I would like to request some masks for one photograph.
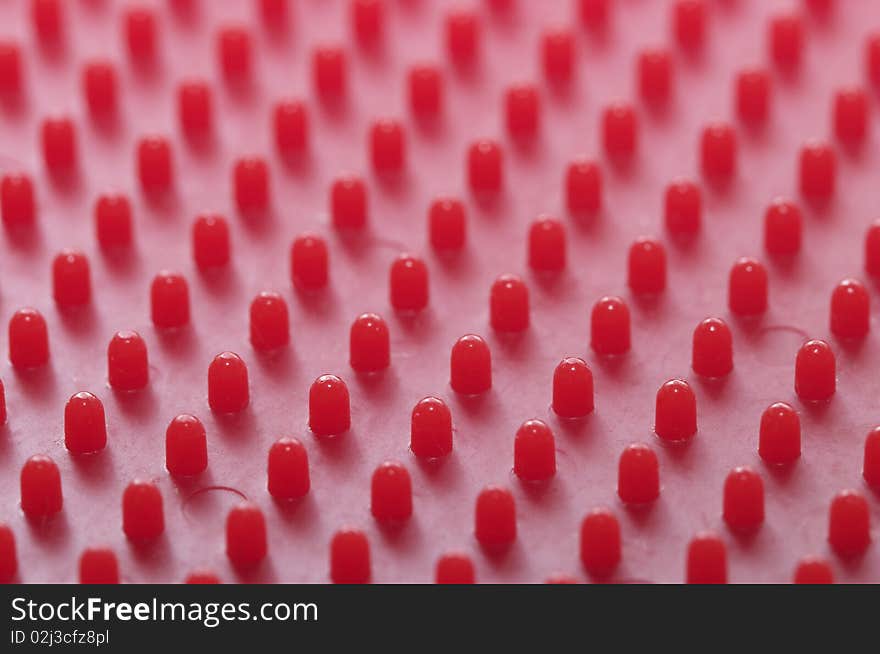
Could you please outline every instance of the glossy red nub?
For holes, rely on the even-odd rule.
[[[155,194],[167,192],[172,185],[172,165],[170,144],[164,137],[152,136],[141,139],[138,144],[137,153],[138,174],[143,191],[148,194]]]
[[[112,116],[116,112],[117,100],[117,82],[115,68],[109,61],[93,61],[86,64],[82,73],[82,82],[83,90],[89,110],[93,118],[99,119]]]
[[[495,194],[500,191],[503,183],[502,152],[500,147],[496,142],[489,140],[480,140],[470,146],[468,150],[467,161],[468,182],[473,193],[480,195]]]
[[[276,104],[273,113],[275,144],[280,154],[289,157],[298,155],[308,150],[309,136],[309,116],[306,106],[302,101],[288,100]]]
[[[49,517],[61,511],[63,502],[61,480],[60,474],[57,466],[53,460],[47,456],[41,455],[34,455],[27,460],[21,470],[20,481],[21,509],[29,519],[40,519]]]
[[[247,80],[251,74],[252,47],[250,33],[242,26],[226,26],[220,30],[217,39],[218,56],[222,73],[227,82],[236,83]]]
[[[832,569],[829,563],[823,559],[815,557],[804,557],[798,564],[796,568],[793,580],[795,584],[830,584],[834,583],[834,578]]]
[[[431,244],[435,249],[443,251],[459,250],[464,247],[466,234],[466,222],[464,206],[458,199],[441,197],[434,200],[429,209],[429,237]]]
[[[584,360],[579,358],[571,357],[562,360],[555,369],[553,379],[552,404],[553,411],[562,418],[580,418],[586,416],[594,410],[594,388],[592,372]]]
[[[115,554],[110,548],[90,548],[83,551],[79,561],[79,580],[81,584],[119,584],[119,572],[117,559]]]
[[[18,563],[14,533],[10,527],[4,523],[0,523],[0,584],[5,584],[12,583],[16,575],[18,568]]]
[[[528,482],[544,481],[553,477],[556,472],[556,464],[555,441],[551,429],[541,420],[533,419],[523,423],[517,431],[514,443],[514,473],[522,480]]]
[[[220,584],[221,582],[218,576],[213,572],[206,570],[199,570],[191,573],[186,577],[185,582],[187,584]]]
[[[736,137],[732,127],[725,123],[717,123],[707,126],[702,132],[700,149],[701,155],[701,165],[704,176],[714,181],[727,182],[736,173],[737,151]]]
[[[868,78],[875,88],[880,87],[880,34],[874,33],[868,36],[865,48],[865,67]]]
[[[57,304],[61,307],[70,307],[83,305],[89,303],[91,296],[91,278],[89,264],[85,255],[81,252],[70,250],[65,250],[58,254],[53,261],[52,269],[53,291],[53,296]]]
[[[445,24],[446,46],[449,56],[453,63],[459,67],[464,68],[473,64],[478,54],[480,31],[477,17],[473,12],[466,10],[455,10],[446,16]]]
[[[345,95],[347,86],[347,69],[346,54],[342,48],[334,46],[320,46],[313,51],[312,60],[312,68],[313,82],[319,96],[326,102],[333,102]]]
[[[739,467],[732,470],[725,479],[723,498],[723,517],[725,521],[732,530],[742,532],[751,532],[757,530],[764,521],[764,492],[763,481],[757,473],[746,467]]]
[[[208,400],[211,410],[217,413],[231,413],[243,411],[249,405],[249,392],[248,371],[245,363],[238,355],[231,352],[223,352],[213,359],[208,370]]]
[[[870,527],[870,512],[868,504],[864,497],[856,491],[846,490],[837,495],[832,501],[829,514],[829,520],[828,539],[831,546],[840,557],[851,558],[861,555],[871,542]]]
[[[574,36],[570,30],[563,28],[553,28],[544,32],[541,37],[541,53],[544,76],[550,83],[558,85],[567,83],[572,77],[574,69],[575,53],[575,41]]]
[[[127,538],[132,541],[149,541],[158,538],[164,531],[164,516],[162,498],[160,491],[154,484],[146,481],[135,480],[128,485],[123,493],[122,504],[122,510],[123,530]]]
[[[594,578],[603,579],[611,575],[617,567],[621,559],[621,535],[619,523],[615,515],[608,508],[598,508],[591,511],[582,521],[580,532],[580,559],[586,571]]]
[[[530,267],[535,271],[544,272],[557,272],[564,269],[566,264],[566,235],[564,226],[559,220],[546,216],[541,216],[530,226],[528,246],[528,258]]]
[[[395,462],[385,462],[374,471],[371,483],[371,513],[379,523],[400,523],[409,519],[412,513],[412,486],[409,473],[402,464]]]
[[[480,336],[470,334],[462,337],[455,343],[451,351],[450,366],[450,384],[454,391],[467,395],[473,395],[488,391],[492,385],[491,362],[491,355],[488,345]]]
[[[23,308],[15,312],[10,320],[8,331],[9,361],[17,368],[31,368],[45,365],[49,359],[49,347],[47,326],[44,318],[39,312],[31,308]]]
[[[764,70],[759,68],[742,70],[737,76],[735,84],[736,108],[740,120],[750,126],[756,127],[765,123],[769,113],[771,86],[770,75]]]
[[[809,199],[818,202],[825,202],[835,193],[837,168],[835,152],[826,143],[813,141],[803,147],[800,154],[799,167],[799,180],[801,193]]]
[[[41,138],[44,161],[50,173],[63,173],[68,172],[76,167],[76,137],[73,122],[66,117],[44,119],[41,128]]]
[[[202,270],[224,266],[229,262],[230,254],[230,236],[228,224],[222,216],[210,214],[198,216],[192,227],[192,244],[193,256],[197,266]]]
[[[381,371],[389,367],[390,363],[390,337],[387,325],[381,317],[373,313],[366,313],[359,316],[353,323],[350,330],[350,364],[355,371],[362,373],[373,373]]]
[[[6,402],[5,389],[2,380],[0,380],[0,426],[5,425],[7,420],[7,413]]]
[[[499,332],[519,332],[525,330],[529,325],[529,299],[528,288],[520,278],[514,275],[502,275],[493,283],[490,293],[490,325]]]
[[[367,201],[366,188],[362,179],[354,176],[345,176],[335,180],[331,188],[331,215],[334,226],[339,229],[356,229],[363,228],[367,219]]]
[[[637,61],[637,67],[639,91],[643,100],[650,105],[657,106],[665,104],[669,100],[672,90],[672,78],[673,74],[672,61],[668,51],[661,49],[650,49],[640,52]]]
[[[475,583],[475,573],[473,564],[471,560],[466,554],[454,553],[447,553],[439,558],[436,565],[435,576],[435,580],[437,584],[471,584]]]
[[[9,228],[18,228],[33,225],[36,213],[33,186],[30,177],[24,174],[13,174],[4,174],[0,186],[0,211],[4,225]]]
[[[870,298],[867,290],[862,283],[854,279],[843,279],[832,292],[830,310],[830,330],[837,337],[841,339],[859,339],[866,336],[870,327]]]
[[[866,483],[874,489],[880,490],[880,427],[875,427],[868,435],[866,439],[864,448],[863,471],[863,477]]]
[[[262,351],[271,351],[287,346],[289,342],[289,321],[287,304],[280,294],[272,292],[260,292],[250,305],[250,341],[255,350]]]
[[[507,129],[512,139],[525,140],[533,138],[538,132],[541,112],[540,99],[536,87],[531,84],[520,84],[508,88],[505,94],[505,105]]]
[[[226,554],[233,566],[241,570],[252,569],[261,563],[266,556],[268,550],[266,526],[265,519],[261,510],[254,503],[244,502],[231,509],[227,516],[226,523]]]
[[[662,292],[666,286],[666,254],[664,246],[658,241],[640,236],[631,246],[628,255],[628,285],[633,293],[640,294],[656,294]]]
[[[835,134],[840,141],[851,146],[856,146],[865,141],[868,128],[868,98],[864,89],[856,87],[838,91],[834,99],[834,115],[833,119]]]
[[[136,331],[122,331],[116,333],[109,343],[107,352],[108,366],[108,381],[111,387],[120,391],[131,391],[143,388],[147,385],[149,373],[147,350],[144,340]]]
[[[777,66],[785,72],[790,72],[799,66],[802,57],[804,30],[802,18],[794,13],[773,16],[769,21],[768,32],[769,48],[771,57]]]
[[[754,259],[743,257],[736,261],[730,271],[728,290],[728,302],[731,312],[745,316],[761,314],[766,311],[768,302],[768,278],[767,271],[761,263]]]
[[[349,429],[351,424],[349,391],[344,382],[338,377],[334,375],[323,375],[313,382],[309,395],[309,427],[316,436],[333,436],[342,434]]]
[[[423,260],[410,254],[402,254],[392,263],[390,271],[390,303],[395,310],[402,311],[421,311],[427,306],[429,297],[428,270]]]
[[[795,391],[802,400],[810,402],[818,402],[828,400],[836,391],[836,365],[835,356],[829,345],[825,342],[820,340],[810,340],[803,344],[797,354],[795,364]]]
[[[700,229],[702,209],[702,203],[700,189],[695,183],[681,179],[673,182],[666,188],[664,202],[664,218],[666,227],[670,234],[679,238],[688,238],[696,234]]]
[[[602,140],[606,154],[609,158],[617,160],[626,160],[633,156],[637,147],[637,118],[634,110],[629,104],[617,103],[606,108],[602,115]]]
[[[382,39],[385,9],[383,0],[351,0],[351,20],[354,33],[357,40],[363,47],[374,47]]]
[[[653,450],[647,445],[640,443],[634,443],[625,448],[619,460],[618,475],[618,495],[625,504],[645,504],[656,500],[660,493],[659,472],[659,465],[657,457]]]
[[[361,531],[353,529],[344,529],[335,533],[330,544],[330,575],[332,583],[341,584],[365,584],[370,582],[371,576],[371,564],[369,543],[365,534]]]
[[[154,13],[149,8],[133,7],[125,15],[125,30],[127,44],[130,56],[134,64],[141,67],[145,67],[152,64],[156,56],[156,21]]]
[[[268,168],[265,160],[259,157],[247,157],[238,160],[235,164],[233,174],[235,202],[240,212],[247,214],[264,212],[269,206],[269,177]]]
[[[417,119],[426,120],[432,119],[441,113],[443,105],[444,90],[443,78],[439,69],[435,66],[426,64],[411,67],[408,76],[409,102],[411,109]]]
[[[722,319],[709,317],[700,322],[694,330],[692,344],[692,369],[699,375],[710,378],[718,378],[729,374],[733,368],[733,356],[732,335],[729,327]]]
[[[173,418],[166,430],[165,446],[166,458],[166,468],[170,474],[180,476],[189,476],[199,474],[207,468],[207,442],[205,428],[199,419],[191,415],[181,414]]]
[[[673,379],[666,382],[661,386],[656,395],[655,418],[654,431],[661,439],[672,442],[688,440],[697,433],[696,399],[693,391],[686,381],[679,379]]]
[[[79,392],[71,397],[65,406],[64,415],[64,428],[65,446],[73,454],[85,454],[100,451],[106,446],[107,436],[105,413],[103,405],[97,397],[87,392]]]
[[[20,47],[17,43],[9,41],[0,41],[0,96],[13,97],[20,93],[22,84],[22,71]]]
[[[728,580],[726,547],[723,541],[714,533],[704,532],[694,537],[688,545],[686,565],[686,583],[691,584],[726,584]]]
[[[406,145],[403,127],[400,122],[389,119],[385,119],[374,122],[370,130],[370,149],[371,159],[374,171],[380,175],[393,175],[401,173],[405,166],[406,154]]]
[[[566,202],[569,212],[576,214],[581,213],[592,213],[598,211],[602,204],[602,176],[600,168],[596,162],[583,158],[579,158],[569,164],[566,174],[565,183]]]
[[[312,291],[320,289],[326,286],[328,277],[328,250],[324,239],[318,235],[306,233],[299,236],[295,239],[291,247],[291,254],[290,265],[291,279],[295,287],[304,291]]]
[[[780,255],[794,255],[800,250],[802,238],[802,219],[801,212],[797,205],[792,202],[782,199],[776,199],[768,208],[765,214],[764,233],[764,242],[766,250],[771,254]]]
[[[211,90],[206,82],[193,80],[184,82],[179,86],[177,94],[177,105],[179,121],[184,135],[190,139],[203,139],[209,136],[213,129],[213,106]]]
[[[126,196],[118,194],[107,194],[99,196],[94,209],[96,237],[101,247],[106,250],[111,250],[115,248],[125,248],[131,245],[132,239],[132,215],[130,203]]]
[[[413,409],[411,419],[410,448],[415,455],[421,458],[430,459],[442,457],[451,453],[453,445],[453,432],[451,412],[447,405],[440,399],[435,397],[426,397],[419,401]]]
[[[476,500],[475,517],[475,537],[482,546],[489,550],[503,549],[511,545],[516,538],[517,532],[515,500],[509,490],[496,486],[488,486],[481,491]]]
[[[606,355],[619,355],[628,352],[630,348],[630,316],[628,307],[620,297],[603,297],[594,305],[591,315],[591,347],[597,354]]]
[[[268,458],[267,474],[268,480],[267,485],[268,491],[277,501],[292,501],[305,496],[310,491],[310,480],[308,456],[305,448],[301,442],[294,438],[281,438],[272,445],[269,451]]]
[[[880,221],[875,221],[866,232],[864,248],[865,268],[869,275],[876,278],[880,276]]]
[[[599,31],[605,28],[609,19],[609,5],[611,0],[579,0],[579,17],[584,26],[593,31]]]
[[[761,416],[760,424],[758,453],[767,464],[780,465],[790,464],[801,455],[801,430],[800,421],[797,411],[787,403],[778,402],[769,406]]]
[[[190,320],[190,307],[188,286],[184,277],[178,273],[163,271],[158,274],[152,282],[150,295],[151,303],[151,318],[156,327],[162,329],[180,328],[188,324]]]
[[[673,8],[672,22],[674,35],[680,47],[686,51],[695,51],[701,48],[705,40],[706,24],[706,8],[704,0],[677,0]]]

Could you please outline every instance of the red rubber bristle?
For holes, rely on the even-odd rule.
[[[165,447],[165,465],[170,474],[177,476],[190,476],[199,474],[207,468],[208,460],[206,431],[200,420],[194,416],[186,414],[181,414],[172,419],[166,430]]]
[[[541,272],[557,272],[563,270],[566,265],[566,231],[562,222],[549,216],[540,216],[530,227],[528,242],[528,259],[529,265],[533,270]]]
[[[187,575],[184,581],[187,584],[220,584],[221,582],[217,575],[210,571],[196,571]]]
[[[868,129],[868,98],[866,92],[860,88],[849,88],[837,92],[834,99],[833,119],[835,135],[842,142],[851,146],[859,145],[865,141]]]
[[[591,511],[582,521],[580,533],[580,559],[586,571],[593,577],[601,580],[610,576],[618,566],[621,560],[621,535],[619,523],[614,514],[608,508],[598,508]]]
[[[290,274],[292,283],[299,289],[306,291],[313,291],[321,289],[327,285],[328,277],[328,248],[323,238],[315,234],[306,233],[296,237],[291,247],[290,260]]]
[[[157,28],[155,15],[150,9],[143,7],[130,7],[124,15],[124,28],[129,55],[133,63],[140,67],[150,67],[155,61],[157,52]]]
[[[359,316],[352,324],[349,336],[349,361],[352,368],[358,373],[375,373],[384,370],[390,366],[391,359],[390,350],[390,333],[387,325],[382,317],[372,313],[366,313]]]
[[[64,37],[63,28],[65,22],[64,5],[60,0],[31,0],[31,14],[34,30],[41,44],[46,47],[57,46]]]
[[[703,46],[706,36],[706,6],[704,0],[678,0],[673,7],[672,18],[672,25],[675,38],[679,45],[683,50],[692,52],[698,50]]]
[[[443,555],[437,561],[435,571],[435,582],[438,584],[472,584],[476,582],[476,577],[473,563],[469,557],[465,554],[451,552]]]
[[[126,196],[114,194],[100,195],[95,204],[95,228],[97,240],[101,247],[106,250],[120,249],[128,247],[132,244],[132,213],[130,203]]]
[[[697,421],[696,398],[693,391],[686,381],[679,379],[674,379],[666,382],[658,390],[656,398],[654,431],[662,440],[672,442],[689,440],[697,433]]]
[[[375,122],[370,129],[370,156],[373,168],[377,174],[386,176],[399,174],[404,170],[406,161],[406,142],[403,126],[398,121],[390,119],[383,119]]]
[[[529,324],[529,294],[528,289],[523,280],[514,275],[502,275],[493,284],[490,291],[490,324],[496,331],[509,333],[520,332],[528,328]]]
[[[880,427],[874,427],[865,439],[862,475],[866,483],[874,489],[880,489]]]
[[[564,27],[546,30],[541,37],[541,58],[544,76],[551,84],[562,85],[568,83],[573,76],[575,68],[575,41],[573,33]]]
[[[66,307],[79,306],[89,303],[91,296],[91,279],[89,263],[85,255],[77,251],[67,250],[58,254],[53,261],[52,271],[53,289],[53,296],[59,307]]]
[[[606,26],[609,20],[611,0],[578,0],[578,14],[581,21],[588,29],[595,31],[603,30]]]
[[[107,431],[105,413],[102,402],[93,394],[86,392],[79,392],[71,397],[65,406],[64,415],[64,430],[65,446],[71,454],[88,454],[102,450],[107,444]]]
[[[233,171],[233,177],[234,195],[237,208],[243,215],[264,213],[270,205],[269,173],[266,161],[259,157],[246,157],[236,161]]]
[[[140,140],[137,147],[137,156],[138,174],[142,189],[147,195],[154,195],[168,192],[173,184],[173,176],[171,146],[165,138],[157,136],[150,136]]]
[[[508,88],[505,94],[505,110],[507,129],[511,137],[516,140],[525,141],[533,138],[537,135],[540,125],[541,107],[539,93],[533,84],[520,84]]]
[[[630,316],[628,307],[620,297],[603,297],[594,305],[591,315],[591,328],[590,345],[597,354],[606,355],[621,355],[629,351],[631,343],[630,336]]]
[[[744,70],[738,73],[735,80],[735,97],[736,111],[740,120],[748,126],[757,127],[764,125],[767,121],[770,109],[772,85],[769,74],[764,69],[758,68]]]
[[[481,140],[474,143],[469,147],[467,157],[467,173],[470,187],[473,193],[480,195],[489,195],[496,194],[500,191],[503,184],[503,158],[501,149],[498,143],[490,140]]]
[[[21,52],[18,43],[11,41],[2,41],[0,44],[0,95],[8,100],[17,97],[21,91],[23,83],[22,78],[22,69]]]
[[[263,21],[267,29],[272,30],[280,30],[287,26],[289,18],[289,11],[288,0],[260,0],[260,13]]]
[[[214,116],[213,103],[211,90],[207,82],[196,80],[192,80],[181,83],[177,90],[178,116],[182,132],[189,140],[196,141],[207,139],[213,131]]]
[[[755,259],[745,257],[737,260],[730,271],[728,287],[728,305],[732,313],[744,316],[758,315],[765,312],[768,305],[768,275],[764,266]]]
[[[0,522],[0,583],[6,584],[11,583],[15,580],[18,570],[18,558],[15,537],[13,532],[9,525]]]
[[[422,120],[429,120],[437,117],[442,113],[444,102],[444,79],[438,67],[430,64],[421,64],[411,67],[408,76],[408,88],[410,109],[415,117]]]
[[[302,443],[294,438],[281,438],[271,446],[268,456],[267,476],[268,480],[267,485],[268,491],[277,501],[292,501],[303,497],[309,492],[311,485],[310,480],[308,454]]]
[[[163,271],[156,276],[152,283],[150,293],[151,319],[154,325],[160,329],[166,329],[181,328],[190,323],[190,305],[188,285],[184,277],[178,273]]]
[[[659,242],[650,238],[640,237],[631,246],[628,253],[628,272],[627,283],[633,293],[649,295],[661,293],[666,287],[667,268],[665,247]]]
[[[764,235],[764,244],[767,251],[774,255],[794,255],[800,251],[802,240],[802,214],[797,205],[792,202],[782,199],[775,199],[765,212]]]
[[[475,14],[466,10],[456,10],[446,15],[445,26],[445,38],[448,55],[454,64],[460,67],[466,67],[473,64],[478,55],[480,36],[480,28],[478,20]]]
[[[686,583],[691,584],[726,584],[728,580],[728,571],[726,547],[723,541],[716,535],[709,532],[704,532],[694,537],[688,545],[686,560]]]
[[[275,144],[278,152],[287,157],[299,156],[308,150],[309,140],[309,114],[306,106],[303,102],[292,100],[277,103],[274,109],[273,117]]]
[[[335,533],[330,543],[330,578],[333,583],[342,584],[364,584],[371,582],[371,560],[369,543],[365,534],[359,530],[351,529],[344,529]]]
[[[701,161],[701,166],[704,176],[714,182],[726,183],[735,175],[737,166],[737,142],[735,132],[729,124],[718,122],[705,127],[701,135],[700,147]]]
[[[119,568],[117,558],[113,550],[106,548],[90,548],[83,551],[79,561],[79,580],[81,584],[118,584],[120,580]]]
[[[733,348],[732,335],[730,329],[724,321],[719,318],[707,318],[698,324],[693,333],[692,346],[692,369],[699,375],[709,378],[719,378],[727,375],[733,370]]]
[[[574,357],[564,359],[559,363],[554,372],[553,378],[552,405],[553,411],[562,418],[581,418],[591,413],[594,409],[594,385],[592,372],[587,364],[583,359]]]
[[[800,168],[799,175],[800,191],[803,196],[814,202],[826,202],[834,194],[836,186],[837,169],[836,156],[830,146],[822,142],[814,141],[804,146],[800,153]]]
[[[193,257],[197,266],[202,270],[225,266],[230,261],[231,241],[229,226],[225,218],[219,215],[207,214],[197,217],[193,224],[192,231],[192,247]]]
[[[488,486],[479,493],[476,501],[475,514],[475,537],[482,547],[491,552],[505,549],[511,545],[517,536],[517,522],[515,501],[509,490],[496,486]]]
[[[871,34],[867,40],[865,48],[865,69],[870,82],[876,87],[880,87],[880,34]]]
[[[385,462],[375,469],[371,483],[371,513],[378,522],[386,524],[399,524],[409,519],[413,513],[412,482],[408,471],[403,465],[397,462]]]
[[[126,487],[122,497],[122,529],[128,539],[134,543],[154,541],[164,533],[165,523],[162,496],[157,486],[147,481],[135,480]]]
[[[466,219],[464,206],[460,201],[454,198],[441,197],[434,200],[429,209],[429,239],[432,246],[438,251],[455,251],[460,250],[464,247],[466,238]]]
[[[31,308],[23,308],[15,312],[9,322],[8,335],[9,360],[14,367],[21,369],[33,368],[45,365],[49,360],[49,344],[48,331],[45,319],[39,312]]]
[[[230,509],[226,521],[226,554],[232,564],[240,570],[249,570],[259,565],[266,556],[268,549],[266,523],[262,512],[255,504],[248,502],[244,502]]]
[[[312,69],[313,83],[317,93],[326,104],[341,100],[347,93],[348,80],[346,52],[341,48],[331,45],[316,47],[312,54]]]
[[[240,83],[248,80],[251,76],[252,62],[252,38],[245,26],[231,25],[222,28],[217,35],[217,53],[221,72],[228,83]]]
[[[363,180],[354,176],[345,176],[335,180],[331,187],[331,215],[334,226],[340,229],[359,229],[365,226],[367,219],[367,192]]]
[[[2,380],[0,380],[0,427],[6,424],[7,420],[7,416],[6,397],[5,388],[3,384]]]
[[[389,285],[391,306],[398,311],[410,312],[421,311],[427,307],[429,299],[428,269],[423,259],[407,254],[402,254],[391,264]]]
[[[290,340],[288,310],[286,302],[279,293],[269,292],[262,292],[255,297],[250,306],[250,341],[255,350],[265,352],[277,350],[288,345]]]
[[[880,277],[880,221],[875,221],[868,229],[865,236],[864,245],[864,266],[869,275],[875,278]]]
[[[664,105],[668,102],[672,93],[673,79],[673,67],[670,54],[666,50],[658,49],[651,49],[640,52],[637,61],[637,71],[639,92],[644,102],[650,106],[657,107]]]
[[[93,118],[100,120],[114,116],[117,110],[118,83],[115,69],[111,61],[91,61],[84,66],[82,74],[82,82],[83,92],[90,112]]]
[[[45,119],[42,123],[40,132],[43,157],[45,165],[50,174],[57,175],[68,173],[77,167],[77,140],[75,128],[71,119],[67,117],[54,117]]]
[[[797,564],[794,575],[793,583],[800,584],[830,584],[834,583],[834,577],[832,569],[829,563],[825,560],[813,557],[806,557]]]
[[[248,373],[246,364],[237,354],[230,352],[223,352],[214,357],[208,369],[208,402],[211,410],[219,414],[240,412],[247,408],[250,400]]]
[[[453,446],[453,429],[451,412],[449,408],[441,399],[434,397],[426,397],[419,401],[413,409],[411,417],[410,448],[416,456],[425,459],[434,459],[445,456],[451,453]]]
[[[58,467],[52,459],[44,455],[33,455],[25,462],[20,472],[20,493],[21,509],[28,518],[35,520],[48,518],[60,512],[63,504],[61,476]]]
[[[382,40],[385,20],[385,6],[383,0],[351,0],[350,7],[352,30],[356,39],[362,47],[374,47]]]
[[[638,121],[633,107],[625,103],[616,103],[605,108],[602,115],[602,141],[606,154],[610,159],[620,162],[629,161],[635,154],[638,142]]]
[[[680,179],[671,183],[666,189],[664,199],[664,217],[666,228],[673,237],[682,238],[690,238],[699,232],[701,223],[702,205],[701,192],[697,185],[687,180]]]
[[[832,293],[830,309],[830,330],[838,339],[860,339],[866,336],[870,328],[870,298],[867,290],[862,283],[854,279],[845,279],[837,285]]]
[[[601,170],[596,162],[583,158],[579,158],[568,165],[565,182],[566,206],[571,213],[590,213],[598,211],[602,204],[602,177]]]
[[[801,426],[798,412],[791,406],[782,402],[777,402],[769,406],[762,415],[760,421],[758,453],[765,462],[772,465],[785,465],[795,462],[801,455]]]
[[[514,472],[523,482],[536,482],[545,481],[553,477],[556,473],[556,452],[554,436],[547,424],[534,418],[523,423],[517,431],[514,442]]]
[[[309,394],[309,427],[316,436],[337,436],[347,431],[351,425],[350,398],[347,386],[340,378],[333,375],[322,375],[312,384]]]
[[[748,533],[756,530],[764,523],[764,488],[762,479],[757,473],[746,467],[739,467],[732,470],[728,475],[724,483],[723,518],[731,530]]]
[[[818,339],[805,342],[798,351],[795,362],[794,383],[796,393],[804,402],[821,402],[830,399],[836,390],[836,357],[828,344]]]
[[[830,505],[828,529],[828,540],[831,546],[838,555],[843,558],[851,558],[861,555],[867,548],[871,541],[870,528],[870,510],[866,499],[856,491],[846,490],[836,495]]]
[[[8,228],[16,229],[29,227],[34,223],[36,215],[36,209],[32,182],[29,176],[23,174],[13,173],[4,175],[0,184],[0,211],[4,225]]]
[[[468,334],[460,338],[453,346],[450,359],[450,384],[453,390],[464,395],[475,395],[488,391],[492,386],[491,355],[489,347],[479,335]]]
[[[627,504],[638,505],[646,504],[655,501],[660,494],[659,465],[655,452],[647,445],[640,443],[628,445],[619,458],[617,491],[621,501]]]
[[[768,44],[770,56],[772,60],[778,68],[786,72],[790,72],[799,67],[802,58],[804,46],[804,29],[802,17],[794,13],[773,16],[768,24]]]

